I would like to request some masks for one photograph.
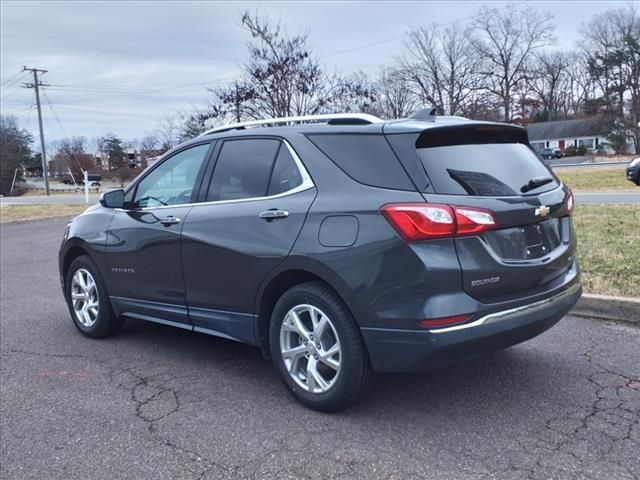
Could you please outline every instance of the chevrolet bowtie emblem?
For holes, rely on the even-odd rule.
[[[550,212],[550,208],[546,206],[542,206],[540,207],[535,209],[535,212],[534,212],[536,216],[546,217]]]

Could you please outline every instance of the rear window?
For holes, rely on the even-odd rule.
[[[526,139],[518,130],[482,131],[465,129],[457,132],[449,132],[445,135],[440,134],[436,137],[430,131],[429,138],[421,136],[416,143],[418,155],[436,193],[456,195],[487,196],[511,196],[540,193],[557,187],[558,183],[546,167],[525,143],[519,143]],[[533,179],[545,179],[554,178],[550,181],[542,182],[535,188],[524,187]]]
[[[406,190],[415,190],[409,178],[385,139],[382,135],[360,134],[317,134],[308,136],[309,140],[313,143],[341,169],[357,182],[371,186],[393,189]]]

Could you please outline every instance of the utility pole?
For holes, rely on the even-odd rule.
[[[48,72],[45,70],[34,68],[28,68],[24,66],[22,71],[30,71],[33,73],[34,79],[33,83],[25,83],[24,88],[35,88],[35,93],[37,106],[40,138],[41,143],[43,176],[45,187],[45,192],[48,197],[50,193],[48,175],[48,170],[46,157],[43,127],[39,91],[39,87],[49,86],[48,85],[38,81],[38,73],[44,74]]]

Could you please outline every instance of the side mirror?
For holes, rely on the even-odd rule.
[[[103,193],[100,198],[100,204],[107,208],[122,208],[124,205],[124,190],[120,189]]]

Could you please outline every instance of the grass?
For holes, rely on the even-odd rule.
[[[586,167],[580,168],[555,169],[555,173],[563,182],[575,191],[619,190],[628,190],[640,192],[640,188],[636,187],[633,183],[627,180],[625,174],[625,168]]]
[[[578,257],[582,272],[582,281],[585,292],[630,297],[640,297],[640,205],[577,205],[574,215],[574,223],[578,240]]]
[[[58,205],[54,204],[48,205],[7,205],[0,207],[0,223],[6,223],[16,221],[44,219],[53,217],[68,216],[70,217],[81,213],[89,206],[85,204],[62,204]]]

